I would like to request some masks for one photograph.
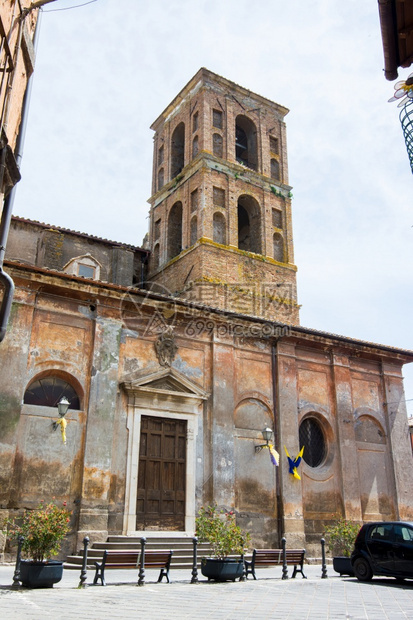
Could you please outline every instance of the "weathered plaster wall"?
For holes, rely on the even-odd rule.
[[[105,539],[108,533],[122,533],[124,526],[124,514],[127,498],[128,459],[133,453],[138,460],[139,435],[135,437],[136,447],[130,446],[131,414],[145,403],[146,411],[155,410],[157,415],[179,416],[178,402],[192,425],[187,444],[194,451],[188,478],[194,490],[189,502],[193,513],[185,516],[189,524],[199,506],[212,501],[237,512],[238,521],[251,531],[254,545],[274,547],[285,533],[289,546],[306,546],[310,555],[319,554],[319,540],[325,524],[339,514],[355,519],[413,518],[413,490],[406,463],[412,462],[400,369],[407,356],[316,335],[285,335],[277,341],[256,331],[258,321],[203,312],[176,302],[158,300],[114,286],[75,282],[60,274],[42,274],[14,266],[12,275],[18,285],[8,334],[0,350],[2,414],[1,456],[0,465],[2,514],[55,497],[74,508],[73,525],[80,541],[87,532],[93,541]],[[27,384],[34,378],[53,372],[72,379],[81,398],[81,411],[68,411],[67,446],[62,445],[60,433],[52,430],[55,409],[21,404]],[[123,386],[142,377],[163,371],[154,345],[167,324],[173,324],[177,350],[170,369],[188,381],[189,388],[182,386],[162,401],[155,381],[152,395]],[[327,453],[320,467],[311,467],[304,461],[300,467],[301,481],[291,478],[283,448],[284,444],[293,457],[300,451],[299,424],[309,416],[317,419],[323,430]],[[280,461],[278,471],[272,464],[267,450],[255,453],[255,446],[263,443],[261,432],[265,426],[275,429]],[[193,391],[201,405],[191,410],[185,402],[186,390]],[[73,536],[68,545],[76,545]]]

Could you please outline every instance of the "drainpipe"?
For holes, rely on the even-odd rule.
[[[273,404],[274,426],[274,446],[281,458],[280,439],[280,426],[278,402],[278,363],[277,348],[278,340],[275,340],[272,345],[272,386]],[[277,515],[277,526],[279,542],[279,548],[281,548],[281,539],[283,535],[284,522],[283,505],[281,489],[281,482],[280,467],[276,465],[276,493]]]
[[[2,342],[6,334],[8,320],[13,299],[14,289],[14,284],[12,279],[8,274],[3,271],[3,265],[8,235],[11,221],[12,213],[16,190],[15,184],[5,199],[3,209],[0,226],[0,281],[4,287],[4,293],[0,309],[0,342]],[[32,87],[33,72],[28,81],[23,101],[19,132],[16,143],[15,156],[17,167],[20,168],[23,151],[23,147],[27,125],[29,105]],[[36,54],[40,28],[41,15],[41,11],[39,11],[34,34],[33,45]],[[1,165],[3,171],[3,157],[5,157],[5,147],[3,149]],[[32,6],[31,8],[37,8],[37,6]],[[24,20],[25,14],[22,15]],[[40,3],[32,3],[36,5]]]

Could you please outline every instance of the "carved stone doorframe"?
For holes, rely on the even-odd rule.
[[[136,535],[136,511],[139,459],[139,452],[142,416],[149,416],[187,421],[186,473],[185,532],[192,535],[195,530],[195,503],[196,439],[198,431],[198,419],[202,410],[201,406],[207,395],[202,389],[176,370],[169,368],[147,375],[137,375],[131,380],[125,381],[121,385],[126,392],[128,397],[127,410],[127,421],[128,437],[124,517],[123,522],[123,535]]]

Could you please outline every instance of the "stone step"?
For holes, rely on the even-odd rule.
[[[193,546],[192,541],[191,543],[168,541],[161,540],[163,541],[147,541],[144,548],[151,549],[190,549],[192,552]],[[107,541],[105,542],[100,542],[94,543],[93,547],[96,548],[129,549],[141,549],[140,541],[136,541],[132,542],[128,541]],[[206,543],[198,543],[198,548],[204,548],[209,545]]]
[[[187,544],[192,546],[193,542],[193,537],[182,537],[162,536],[158,537],[145,535],[144,537],[146,538],[147,544],[158,544],[162,543],[175,544]],[[131,536],[111,535],[107,537],[107,542],[115,543],[117,542],[121,543],[126,542],[135,544],[139,546],[142,536]]]
[[[171,568],[178,569],[192,569],[193,553],[193,541],[192,537],[172,536],[148,537],[146,543],[146,549],[151,550],[157,549],[168,550],[172,549],[173,553],[171,564]],[[141,550],[141,537],[117,536],[109,536],[106,542],[98,542],[93,544],[88,550],[88,569],[95,569],[95,561],[102,560],[104,549],[120,550]],[[83,562],[83,549],[76,554],[68,556],[64,564],[65,568],[71,570],[79,570]],[[199,564],[202,557],[211,555],[211,548],[209,544],[205,543],[198,543],[198,552]]]

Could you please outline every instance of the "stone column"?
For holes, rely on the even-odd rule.
[[[91,384],[88,410],[82,495],[79,522],[78,540],[83,540],[84,536],[88,534],[92,542],[106,540],[108,533],[108,510],[112,457],[114,428],[118,382],[119,347],[122,323],[104,318],[97,317],[96,324]]]
[[[400,366],[382,362],[382,379],[384,399],[384,409],[387,413],[387,426],[386,431],[388,435],[391,460],[393,467],[396,511],[398,509],[397,519],[409,521],[413,519],[413,490],[412,467],[412,456],[403,382]],[[397,459],[393,458],[394,450],[397,450]]]
[[[332,352],[331,357],[333,381],[335,398],[336,426],[336,442],[337,450],[340,461],[341,484],[343,503],[346,518],[358,521],[362,520],[358,466],[357,447],[355,438],[353,413],[354,409],[352,397],[351,376],[349,357],[341,353]]]
[[[297,455],[300,449],[299,443],[297,385],[297,373],[295,351],[295,345],[287,343],[279,342],[277,346],[278,392],[276,410],[278,418],[280,457],[280,472],[281,498],[283,510],[283,534],[287,540],[287,546],[291,548],[305,547],[305,538],[303,508],[302,482],[290,475],[284,445],[292,458]]]
[[[234,373],[235,363],[232,343],[222,340],[213,343],[213,398],[211,426],[212,430],[212,463],[213,499],[219,505],[230,507],[235,503],[234,443],[233,430],[234,423],[233,419],[234,411]]]

